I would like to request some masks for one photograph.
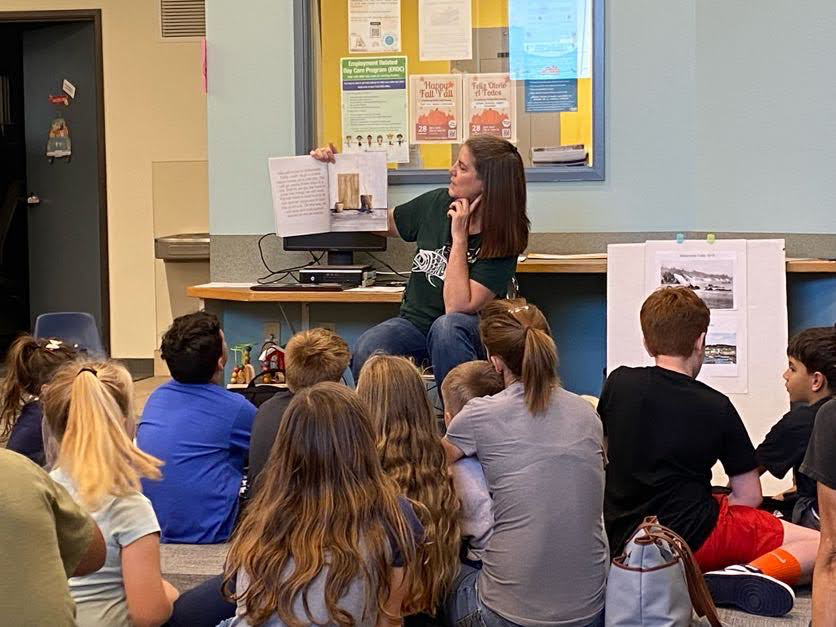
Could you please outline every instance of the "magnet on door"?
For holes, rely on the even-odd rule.
[[[59,116],[52,120],[49,132],[46,154],[51,164],[55,158],[71,158],[71,143],[68,126],[64,118]]]

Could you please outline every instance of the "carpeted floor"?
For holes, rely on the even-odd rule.
[[[161,548],[162,568],[163,576],[181,591],[188,590],[210,577],[221,573],[228,548],[228,544],[212,545],[189,545],[163,544]],[[798,592],[794,609],[787,616],[780,618],[766,618],[749,615],[741,612],[721,608],[717,609],[723,625],[729,627],[808,627],[811,619],[811,601],[809,588],[804,588]],[[700,625],[708,625],[706,621]]]

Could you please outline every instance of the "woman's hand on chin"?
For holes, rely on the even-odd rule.
[[[460,198],[453,201],[449,206],[448,215],[451,219],[451,234],[453,242],[462,241],[467,242],[470,221],[481,201],[481,196],[478,196],[472,201],[466,198]]]
[[[320,147],[310,151],[309,155],[319,161],[334,163],[335,161],[335,156],[338,152],[333,143],[329,143],[328,146]]]

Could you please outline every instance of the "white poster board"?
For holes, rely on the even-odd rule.
[[[745,365],[738,359],[736,378],[741,376],[741,369],[746,368],[746,392],[725,392],[740,414],[754,445],[758,445],[772,426],[790,407],[782,376],[787,364],[786,351],[788,336],[785,257],[783,240],[745,240],[745,259],[735,258],[734,279],[746,282],[741,301],[741,291],[734,294],[741,318],[734,317],[738,355],[745,351]],[[639,313],[643,300],[657,286],[648,280],[648,251],[654,253],[682,246],[689,250],[711,249],[719,254],[726,254],[736,246],[718,240],[713,244],[702,242],[649,242],[645,244],[621,244],[608,246],[607,297],[607,373],[622,365],[643,366],[652,363],[643,347]],[[762,478],[765,494],[774,494],[791,486],[791,474],[779,481],[767,473]],[[712,319],[721,322],[716,330],[718,334],[730,332],[728,319],[712,309]],[[722,377],[712,376],[710,370],[698,378],[720,390]],[[723,484],[726,479],[718,465],[714,470],[714,484]],[[745,328],[741,339],[740,334],[741,323]]]

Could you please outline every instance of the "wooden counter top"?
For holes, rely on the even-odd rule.
[[[199,299],[249,302],[350,303],[354,302],[371,303],[401,303],[403,291],[378,292],[371,290],[348,290],[337,292],[286,292],[254,291],[245,286],[214,285],[208,284],[187,287],[187,295]],[[536,273],[605,274],[607,269],[607,261],[605,256],[580,258],[546,259],[528,258],[517,265],[517,273]],[[787,273],[829,273],[836,274],[836,261],[817,259],[795,259],[789,258],[786,262]]]
[[[288,302],[315,303],[319,302],[342,303],[360,302],[365,303],[401,303],[403,291],[393,292],[355,291],[349,290],[333,292],[322,292],[256,291],[251,290],[247,287],[219,287],[208,285],[199,285],[187,287],[187,296],[208,300],[218,300],[248,302]]]

